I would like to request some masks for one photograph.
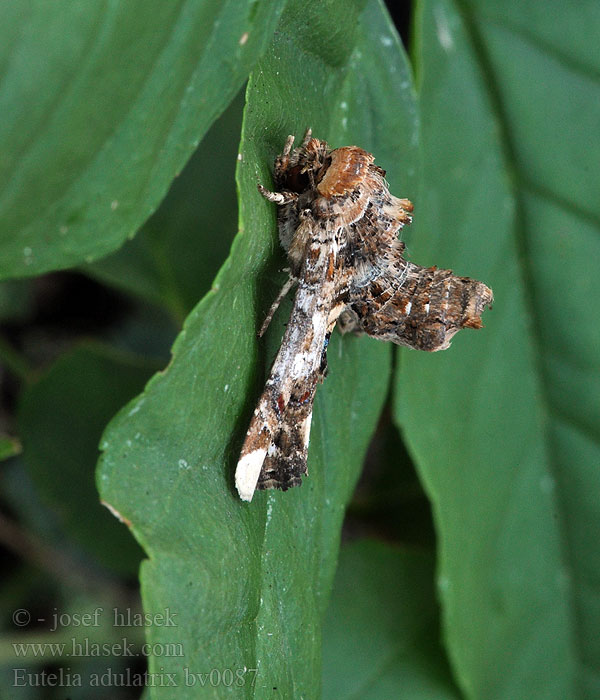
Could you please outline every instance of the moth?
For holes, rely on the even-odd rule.
[[[282,153],[275,160],[274,176],[275,192],[258,185],[261,195],[278,206],[279,239],[289,261],[289,278],[269,311],[259,335],[263,334],[280,303],[293,286],[297,287],[291,315],[278,353],[248,429],[236,469],[235,484],[241,499],[251,501],[256,489],[286,489],[299,485],[307,470],[307,454],[316,385],[324,379],[327,370],[326,355],[329,338],[337,322],[342,332],[356,332],[429,352],[447,349],[454,334],[463,328],[481,328],[481,312],[494,301],[492,292],[485,284],[435,267],[421,267],[403,258],[404,244],[396,237],[400,229],[411,222],[412,202],[391,195],[385,180],[385,171],[374,163],[373,155],[354,145],[331,150],[326,142],[313,137],[309,128],[301,144],[293,149],[295,138],[289,135]]]

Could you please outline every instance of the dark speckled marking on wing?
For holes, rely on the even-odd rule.
[[[357,246],[361,251],[364,274],[354,276],[347,299],[348,304],[344,319],[344,330],[362,331],[375,338],[429,352],[447,349],[453,336],[462,328],[481,328],[481,312],[494,301],[492,292],[486,285],[475,280],[454,275],[450,270],[419,266],[403,258],[404,245],[396,237],[397,228],[410,220],[409,213],[413,208],[407,200],[397,200],[385,190],[380,190],[366,211],[360,229],[356,232],[359,239]]]
[[[430,352],[447,349],[453,336],[463,328],[481,328],[480,315],[493,300],[491,290],[483,284],[472,279],[456,276],[449,270],[421,267],[408,263],[404,284],[397,286],[395,277],[385,274],[371,282],[367,287],[351,295],[350,309],[355,315],[355,330],[360,330],[375,338]]]

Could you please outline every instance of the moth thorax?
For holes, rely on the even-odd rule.
[[[330,153],[331,163],[317,186],[318,193],[325,197],[331,197],[345,194],[354,190],[364,181],[368,174],[369,166],[374,160],[373,156],[362,149],[355,146],[338,148]]]

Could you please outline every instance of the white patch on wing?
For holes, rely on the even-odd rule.
[[[302,430],[303,436],[304,446],[307,450],[309,443],[310,437],[310,433],[312,418],[312,410],[305,419],[303,423]]]
[[[311,358],[311,353],[305,352],[296,354],[293,361],[291,369],[291,374],[292,378],[296,379],[307,376],[309,372],[309,365]]]
[[[298,295],[296,302],[299,309],[303,310],[306,313],[310,313],[312,309],[313,299],[311,295],[306,292],[307,291],[302,289],[303,293]]]
[[[240,459],[237,465],[235,477],[235,482],[239,495],[242,500],[250,502],[254,494],[260,473],[267,451],[266,449],[260,448],[245,455]]]
[[[325,328],[327,324],[327,316],[323,312],[319,310],[314,312],[312,316],[311,322],[313,329],[315,339],[325,332]]]
[[[412,302],[410,301],[409,300],[406,304],[404,311],[405,315],[409,315],[412,307]]]

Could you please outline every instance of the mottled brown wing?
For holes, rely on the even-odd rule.
[[[250,501],[256,489],[278,488],[284,490],[300,484],[302,476],[307,473],[307,455],[314,398],[317,384],[323,375],[333,297],[332,288],[335,283],[331,274],[329,247],[318,242],[308,246],[308,253],[296,294],[292,311],[283,340],[249,427],[236,470],[236,486],[241,498]]]
[[[271,439],[256,487],[257,490],[275,488],[284,490],[301,484],[301,478],[307,474],[307,456],[314,399],[320,374],[316,369],[293,386],[288,402],[278,414],[278,422],[276,428],[271,434]],[[272,406],[276,405],[278,398],[269,386],[264,394]]]
[[[463,328],[481,328],[481,312],[494,301],[492,292],[486,285],[475,280],[454,275],[450,270],[438,269],[434,267],[424,268],[403,260],[400,245],[395,263],[365,285],[350,291],[347,308],[340,325],[343,331],[351,330],[364,332],[373,337],[425,351],[436,351],[448,348],[452,337]]]

